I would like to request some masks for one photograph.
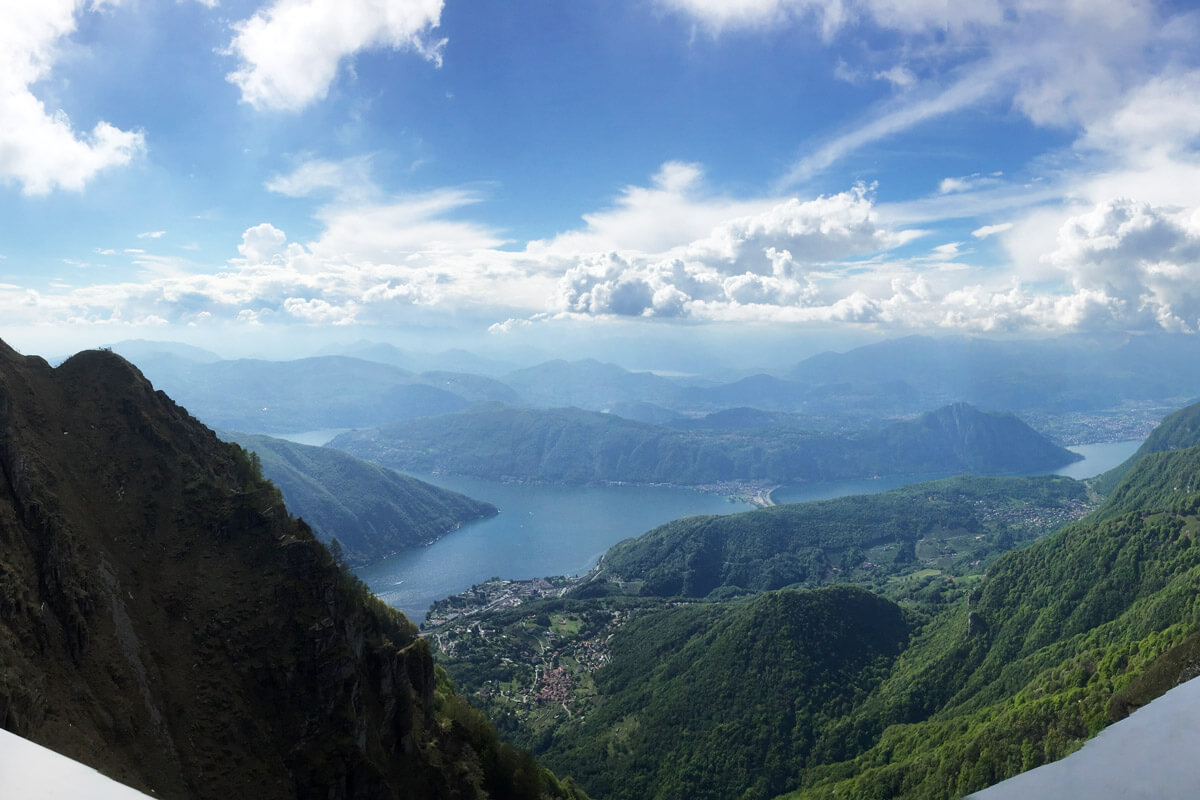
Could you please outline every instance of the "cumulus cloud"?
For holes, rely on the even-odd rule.
[[[410,50],[439,66],[446,40],[431,37],[440,22],[443,0],[276,0],[270,6],[255,13],[250,19],[237,23],[229,52],[238,57],[242,65],[226,78],[240,88],[243,101],[260,110],[295,111],[325,97],[344,59],[370,49]]]
[[[0,181],[19,183],[24,194],[43,195],[57,188],[79,191],[101,170],[127,164],[144,150],[144,135],[138,131],[123,131],[104,121],[98,121],[88,133],[77,131],[64,110],[50,110],[30,91],[30,86],[49,77],[59,54],[60,42],[76,29],[76,15],[85,7],[81,0],[47,0],[35,3],[5,3],[0,12]],[[92,14],[107,4],[100,0],[86,6]]]
[[[323,299],[317,298],[306,299],[291,297],[284,300],[283,307],[286,312],[299,320],[310,323],[319,323],[340,325],[353,322],[357,308],[355,303],[349,303],[342,305],[334,305]]]
[[[725,318],[738,315],[733,307],[754,307],[761,310],[810,308],[837,301],[836,290],[829,297],[817,285],[835,283],[838,274],[848,269],[864,269],[862,263],[845,261],[900,246],[922,232],[889,230],[878,222],[867,187],[859,186],[846,192],[803,201],[797,198],[783,199],[753,213],[727,217],[695,240],[652,253],[642,251],[604,252],[576,258],[566,267],[555,296],[555,306],[561,313],[616,316]]]
[[[896,247],[913,237],[914,232],[895,233],[880,226],[866,187],[861,185],[849,191],[805,201],[792,197],[761,213],[737,218],[721,223],[705,238],[693,243],[688,249],[691,255],[725,272],[768,274],[784,269],[789,272],[796,261],[809,264],[825,262]],[[787,252],[787,259],[771,258],[768,251]]]
[[[246,230],[237,249],[241,253],[247,264],[258,265],[272,263],[277,257],[283,253],[286,240],[286,234],[269,223],[264,222]]]
[[[1064,272],[1077,294],[1107,309],[1114,319],[1137,327],[1157,326],[1170,330],[1193,332],[1200,330],[1200,209],[1168,209],[1119,198],[1100,205],[1089,212],[1069,219],[1059,231],[1059,247],[1047,257],[1051,263]]]
[[[452,188],[375,203],[337,203],[318,213],[325,230],[312,241],[295,242],[269,221],[245,229],[235,258],[212,272],[139,254],[146,273],[142,282],[30,292],[13,287],[0,292],[6,320],[47,319],[103,324],[149,319],[196,325],[235,321],[245,324],[389,324],[429,308],[493,314],[492,334],[505,334],[557,317],[841,324],[902,329],[938,328],[978,332],[1053,332],[1099,328],[1200,331],[1200,209],[1112,199],[1059,221],[1053,244],[1037,256],[1044,272],[1037,280],[1022,280],[1010,270],[973,266],[963,242],[942,242],[915,254],[903,246],[926,232],[895,227],[880,218],[870,187],[858,186],[832,195],[733,201],[707,193],[698,167],[670,164],[644,187],[625,187],[612,208],[588,216],[579,230],[519,250],[490,228],[461,220],[462,211],[481,198],[473,192]],[[682,216],[693,207],[711,224],[701,231],[690,221],[669,237],[647,231],[626,216],[644,205]],[[976,240],[1009,229],[1005,223],[975,229]],[[615,243],[623,246],[581,251],[577,245]]]

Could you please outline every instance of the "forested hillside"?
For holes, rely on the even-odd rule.
[[[1145,456],[1097,511],[1025,547],[981,560],[986,572],[915,549],[916,562],[904,564],[897,545],[889,572],[874,576],[829,556],[874,541],[903,542],[950,527],[974,543],[1013,529],[1022,516],[996,518],[995,509],[1034,509],[1050,525],[1042,509],[1085,502],[1087,487],[1065,478],[941,481],[878,496],[782,507],[727,517],[680,520],[613,548],[598,575],[563,600],[542,601],[492,617],[476,614],[431,634],[465,688],[501,718],[508,735],[531,746],[558,769],[576,774],[597,797],[688,797],[711,790],[713,797],[862,797],[955,798],[1069,753],[1097,731],[1192,675],[1200,653],[1200,463],[1200,447]],[[899,601],[909,636],[895,642],[899,650],[846,680],[844,693],[804,695],[797,687],[820,685],[832,664],[816,637],[826,616],[823,603],[846,594],[801,594],[822,601],[795,603],[793,590],[769,591],[790,578],[811,586],[815,577],[872,586]],[[495,660],[508,641],[525,640],[542,664],[533,681]],[[738,648],[719,649],[727,620],[756,620],[736,629]],[[790,609],[787,624],[758,614],[766,607]],[[803,658],[786,650],[797,638],[811,648]],[[531,699],[532,705],[512,704],[519,691]],[[770,653],[764,663],[747,666],[759,653]],[[475,640],[470,629],[492,634]]]
[[[1135,453],[1123,463],[1097,478],[1094,483],[1098,491],[1105,494],[1111,493],[1117,486],[1125,475],[1146,455],[1192,447],[1200,444],[1200,403],[1196,403],[1166,416],[1144,441]]]
[[[987,578],[967,601],[939,615],[899,660],[893,673],[861,708],[839,726],[843,741],[873,745],[853,759],[809,772],[804,781],[810,788],[796,796],[826,797],[831,789],[847,796],[955,797],[1070,752],[1098,730],[1193,674],[1200,622],[1200,542],[1200,493],[1174,493],[1172,487],[1188,477],[1151,458],[1130,472],[1124,487],[1149,503],[1137,511],[1114,514],[1111,507],[1024,550],[1011,553],[990,568]],[[1178,453],[1194,463],[1200,454],[1193,450]]]
[[[891,576],[913,571],[915,565],[952,567],[959,575],[987,556],[1008,550],[1081,515],[1090,508],[1084,484],[1058,475],[1027,478],[984,478],[960,477],[913,485],[883,493],[785,505],[724,516],[689,517],[677,520],[610,548],[591,584],[636,584],[644,595],[702,597],[723,589],[763,591],[795,584],[816,585],[853,578],[883,587]]]
[[[432,485],[331,448],[314,447],[260,435],[229,433],[222,437],[236,442],[259,458],[264,475],[279,488],[290,511],[310,525],[318,539],[329,545],[336,538],[343,556],[350,566],[359,566],[406,549],[427,545],[466,522],[498,514],[496,507]]]

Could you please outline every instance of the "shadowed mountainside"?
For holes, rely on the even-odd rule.
[[[369,594],[284,507],[278,489],[262,479],[244,450],[218,440],[118,355],[85,351],[52,370],[42,359],[22,357],[0,342],[0,726],[97,768],[130,786],[168,798],[339,798],[562,797],[574,793],[522,754],[498,742],[491,725],[453,693],[412,624]]]

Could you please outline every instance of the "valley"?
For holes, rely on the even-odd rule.
[[[175,0],[3,0],[0,16],[0,800],[958,800],[980,797],[1185,798],[1200,791],[1200,478],[1200,16],[1200,0],[913,2],[890,0]]]
[[[246,474],[270,473],[297,529],[326,542],[350,592],[368,592],[422,624],[401,638],[427,649],[447,680],[435,703],[482,747],[527,776],[534,758],[547,769],[541,796],[746,798],[754,800],[846,789],[853,796],[955,797],[1013,773],[1012,741],[995,727],[998,704],[1010,703],[1027,734],[1019,767],[1060,757],[1102,726],[1102,714],[1120,716],[1171,685],[1190,623],[1172,621],[1180,594],[1164,595],[1191,557],[1190,499],[1163,488],[1191,468],[1195,408],[1172,414],[1143,443],[1122,441],[1062,449],[1012,415],[986,413],[961,403],[856,432],[849,416],[839,434],[804,430],[794,417],[742,408],[716,412],[670,428],[577,409],[512,408],[488,402],[459,411],[341,433],[333,442],[396,467],[399,442],[466,460],[489,448],[509,471],[471,478],[434,461],[439,471],[407,476],[332,447],[314,447],[257,434],[224,433],[242,444]],[[1170,567],[1135,556],[1086,554],[1107,547],[1096,526],[1126,527],[1139,548],[1172,549]],[[1032,680],[1056,697],[1073,687],[1082,691],[1080,714],[1045,719],[1043,694],[1025,695]],[[1024,557],[1057,575],[1015,595],[996,592]],[[1080,610],[1063,607],[1045,587],[1071,587]],[[1067,535],[1079,537],[1078,551],[1045,557]],[[880,775],[903,775],[909,789],[879,788]],[[937,753],[939,767],[897,752]],[[1106,624],[1116,638],[1108,645],[1094,638]],[[985,739],[996,755],[968,755]],[[242,618],[224,611],[221,625],[238,627]],[[1133,572],[1107,573],[1132,558]],[[911,743],[896,725],[922,732]],[[613,472],[577,470],[588,461]]]
[[[460,687],[493,717],[505,734],[604,797],[676,796],[724,798],[757,775],[760,787],[744,797],[821,796],[832,788],[851,796],[958,797],[1021,770],[1063,756],[1105,723],[1182,680],[1195,642],[1183,636],[1198,623],[1174,620],[1196,567],[1189,494],[1156,495],[1168,475],[1186,474],[1197,455],[1195,448],[1162,454],[1164,464],[1144,463],[1107,501],[1071,478],[947,479],[878,495],[771,508],[722,517],[680,520],[613,548],[590,575],[541,586],[492,581],[438,604],[425,630]],[[806,641],[782,632],[804,621],[832,595],[845,615],[853,596],[821,593],[860,586],[893,606],[913,634],[901,651],[880,651],[867,674],[832,650],[807,666],[791,666]],[[743,672],[748,655],[721,651],[724,625],[738,630],[743,618],[756,620],[740,647],[771,649],[770,662]],[[803,547],[808,541],[825,547],[793,562],[777,560],[791,546],[772,531],[780,514],[804,515],[779,528]],[[780,738],[733,743],[726,732],[775,730]],[[1180,512],[1134,518],[1120,511],[1131,504],[1138,508],[1179,507]],[[831,668],[854,692],[839,695],[821,674]],[[777,725],[802,713],[809,722],[787,734]],[[1153,562],[1127,552],[1143,553],[1149,536],[1161,551]],[[1029,578],[1022,563],[1055,573],[1055,579]],[[752,695],[738,684],[744,673],[760,676]],[[707,699],[704,708],[679,705],[696,692]],[[854,562],[834,560],[856,541]],[[907,527],[887,528],[892,507]],[[862,645],[885,646],[877,628]],[[898,510],[920,497],[920,515]],[[800,686],[815,705],[796,706]],[[1129,531],[1129,541],[1109,539],[1113,530]],[[798,619],[780,609],[808,608]],[[1078,697],[1079,713],[1063,708]],[[833,713],[819,697],[838,704]]]
[[[628,559],[618,545],[590,572],[576,577],[517,581],[492,579],[432,605],[421,630],[460,687],[523,746],[532,747],[561,733],[560,726],[580,724],[597,699],[594,672],[612,660],[608,642],[627,623],[638,616],[700,600],[648,588],[645,576],[630,574],[620,563]],[[807,585],[851,584],[867,588],[904,606],[929,609],[951,603],[976,587],[992,562],[1007,548],[1020,546],[1091,512],[1096,504],[1065,480],[1064,488],[1035,496],[1027,488],[1024,500],[1016,486],[969,493],[969,510],[949,514],[950,525],[933,527],[912,542],[913,561],[900,559],[897,541],[865,542],[851,554],[842,546],[826,552],[827,572],[819,578],[795,581]],[[928,498],[940,493],[962,491],[951,480],[893,491]],[[868,512],[843,505],[832,513],[878,530],[880,522]],[[717,587],[707,597],[749,595],[751,591],[721,592]],[[860,498],[867,506],[887,504],[887,498]],[[815,532],[813,539],[832,542],[832,533]],[[762,512],[751,512],[743,528]],[[797,522],[793,528],[810,528],[811,524]]]

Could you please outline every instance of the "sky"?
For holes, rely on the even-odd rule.
[[[792,341],[815,350],[911,333],[1045,337],[1073,332],[1200,332],[1200,13],[1192,3],[1127,0],[494,0],[0,0],[0,337],[27,353],[76,349],[129,338],[175,339],[227,351],[310,349],[333,340],[415,341],[427,346],[578,346],[616,335],[630,341]]]

